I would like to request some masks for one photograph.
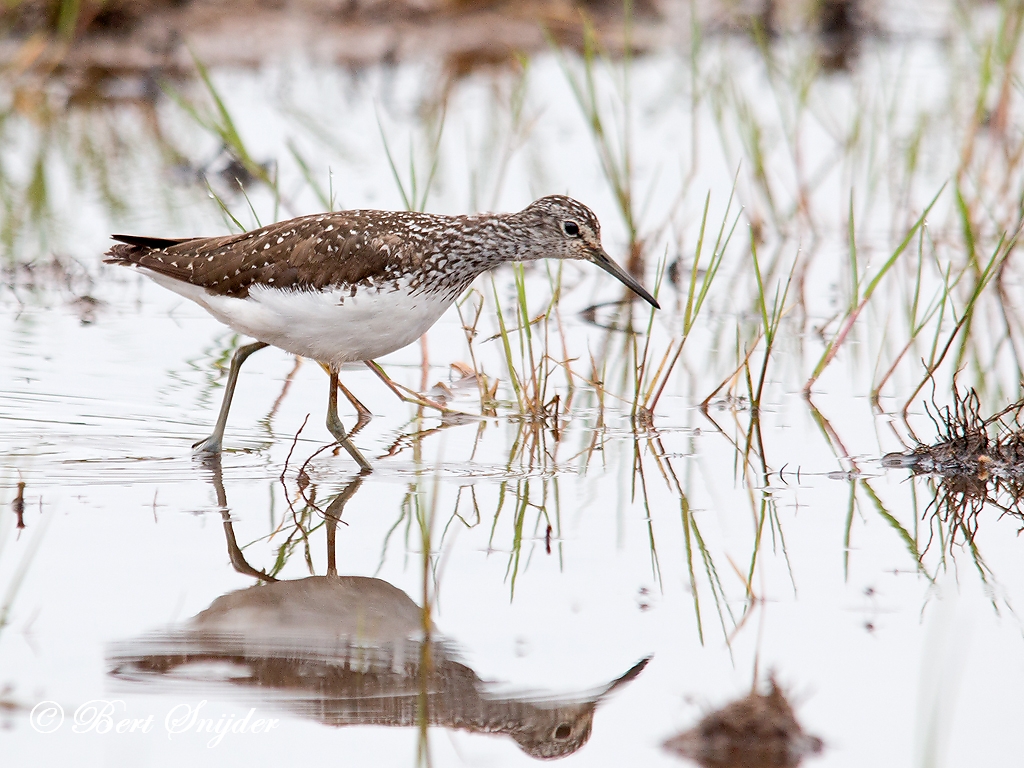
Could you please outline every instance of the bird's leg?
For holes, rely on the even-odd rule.
[[[240,573],[266,581],[273,582],[278,580],[263,571],[258,571],[248,563],[237,542],[234,531],[223,480],[221,457],[219,453],[207,453],[198,457],[199,463],[210,471],[217,501],[217,505],[220,509],[228,549],[229,559],[233,567]]]
[[[371,465],[353,444],[346,433],[345,429],[338,416],[337,408],[338,372],[334,367],[329,367],[329,373],[330,377],[328,406],[326,423],[327,427],[332,434],[356,462],[364,473],[372,471]]]
[[[365,363],[401,401],[439,410],[443,413],[451,413],[452,410],[443,405],[393,381],[386,373],[379,364],[372,360],[366,360]]]
[[[355,477],[334,499],[324,512],[327,535],[327,576],[338,576],[336,561],[336,529],[347,502],[359,488],[363,481],[362,475]]]
[[[429,361],[428,338],[426,333],[420,337],[421,355],[421,376],[420,391],[427,390],[429,378]]]
[[[372,412],[349,390],[341,383],[339,378],[337,382],[337,386],[342,392],[357,411],[357,422],[353,429],[348,433],[349,437],[353,436],[369,423],[373,416]],[[330,377],[331,371],[330,366],[321,362],[319,364]]]
[[[221,451],[222,440],[239,371],[241,366],[250,355],[268,346],[267,343],[258,341],[253,343],[239,347],[235,352],[231,361],[228,378],[218,418],[213,433],[206,439],[196,443],[192,446],[197,452],[215,454]]]

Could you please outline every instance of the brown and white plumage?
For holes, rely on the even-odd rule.
[[[587,206],[565,196],[548,196],[517,213],[449,216],[422,213],[358,210],[304,216],[237,235],[210,238],[166,239],[114,234],[119,243],[108,251],[106,262],[137,267],[156,282],[197,303],[234,330],[290,352],[317,360],[335,371],[342,363],[373,359],[401,348],[423,335],[478,275],[502,263],[547,258],[591,260],[657,308],[657,301],[630,275],[610,260],[601,245],[599,220]]]

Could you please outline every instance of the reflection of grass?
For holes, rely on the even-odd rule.
[[[553,554],[556,548],[560,563],[562,554],[559,479],[553,470],[560,437],[542,423],[523,419],[516,421],[517,430],[507,456],[504,478],[494,484],[494,502],[482,502],[474,485],[458,489],[449,507],[443,508],[446,518],[443,522],[436,517],[441,514],[441,486],[436,485],[428,496],[430,511],[427,515],[421,482],[411,484],[400,505],[398,517],[385,534],[381,552],[381,568],[393,537],[399,532],[404,541],[407,554],[420,551],[424,526],[441,527],[441,532],[433,546],[433,553],[441,550],[453,527],[472,529],[484,525],[489,532],[487,551],[507,550],[509,558],[505,573],[513,597],[517,580],[529,561],[539,541],[543,541],[547,554]],[[415,463],[421,466],[423,450],[422,441],[429,431],[421,431],[410,438]],[[507,543],[499,540],[499,524],[509,527]],[[476,435],[478,443],[484,433],[482,423]],[[437,557],[433,555],[432,568],[436,568]],[[437,581],[436,570],[431,573]]]
[[[707,578],[707,586],[711,591],[725,638],[730,635],[726,627],[726,616],[735,625],[735,620],[714,560],[714,555],[706,543],[689,502],[688,496],[670,459],[664,458],[659,463],[659,469],[663,478],[670,489],[678,498],[681,529],[684,540],[686,559],[686,567],[697,623],[698,633],[702,643],[705,639],[700,602],[700,586],[696,578],[695,558],[699,558],[699,564]],[[652,538],[652,553],[654,552]],[[663,447],[660,453],[664,453]]]
[[[186,360],[185,363],[191,371],[202,377],[202,385],[197,398],[197,405],[215,407],[217,403],[217,390],[222,387],[222,381],[227,376],[231,359],[241,342],[241,337],[232,331],[217,338],[211,345],[204,349],[199,357]],[[190,387],[192,383],[180,374],[172,371],[169,377],[176,382],[176,387]]]
[[[561,522],[559,480],[557,476],[532,478],[528,476],[502,480],[498,488],[498,502],[491,525],[488,547],[493,549],[499,519],[507,502],[512,506],[512,536],[506,576],[510,585],[510,595],[514,597],[516,580],[520,572],[524,543],[532,540],[531,554],[542,534],[545,533],[547,553],[551,554],[550,537],[561,538]],[[510,475],[516,472],[513,463],[519,457],[529,457],[522,460],[531,462],[531,469],[536,470],[535,460],[546,466],[549,460],[553,465],[558,440],[553,446],[548,443],[545,430],[541,424],[521,422],[514,446],[518,451],[511,454],[506,469]],[[559,562],[562,563],[562,547],[558,543]]]
[[[38,552],[54,514],[45,512],[36,518],[37,522],[30,527],[27,544],[21,552],[15,564],[9,569],[9,580],[0,593],[0,634],[9,622],[12,609],[30,568]],[[24,509],[24,495],[25,483],[17,483],[17,495],[13,502],[4,501],[2,505],[4,513],[0,518],[0,566],[6,567],[16,555],[16,546],[23,530],[15,527],[16,520],[20,522],[21,515],[16,516],[10,513],[12,503],[19,504]],[[15,529],[18,535],[13,538]]]
[[[808,400],[812,416],[828,446],[835,456],[851,468],[848,499],[844,529],[843,554],[844,576],[849,577],[849,564],[855,512],[859,508],[857,490],[861,489],[868,498],[871,508],[896,534],[909,553],[917,570],[922,574],[928,576],[921,563],[922,553],[916,539],[916,520],[913,534],[890,512],[867,480],[857,480],[856,475],[860,472],[856,459],[851,456],[838,433],[828,419]]]

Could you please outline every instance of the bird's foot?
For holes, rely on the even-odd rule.
[[[209,455],[220,454],[222,449],[222,442],[220,437],[213,435],[203,440],[194,443],[192,447],[195,453]]]

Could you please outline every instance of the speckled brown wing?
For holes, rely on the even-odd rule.
[[[121,243],[108,250],[106,262],[140,266],[168,277],[202,287],[215,294],[244,298],[254,285],[314,290],[335,287],[347,287],[392,278],[403,265],[400,231],[406,224],[401,215],[391,214],[382,230],[380,215],[370,224],[365,211],[350,211],[307,216],[277,223],[239,235],[179,240],[113,235]]]

